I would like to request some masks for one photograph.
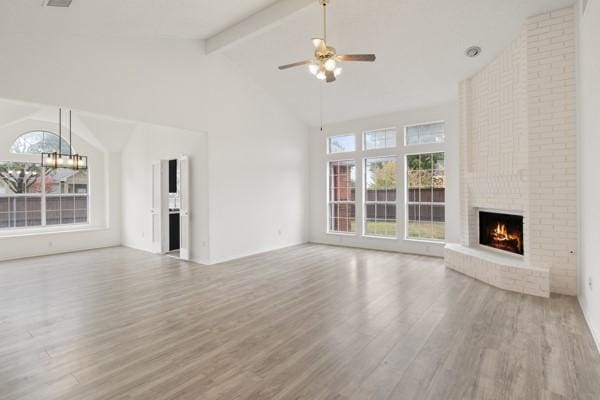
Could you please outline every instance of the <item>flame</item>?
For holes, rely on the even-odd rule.
[[[522,245],[521,240],[519,236],[508,232],[506,225],[498,222],[496,228],[492,231],[492,235],[493,239],[499,242],[511,240],[516,240],[518,249],[520,250]]]

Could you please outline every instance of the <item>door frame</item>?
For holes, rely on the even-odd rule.
[[[151,207],[152,223],[152,252],[159,254],[167,254],[169,250],[169,192],[168,188],[169,178],[169,160],[177,159],[180,179],[179,187],[180,197],[180,254],[179,259],[187,260],[191,260],[190,253],[190,217],[191,211],[189,169],[189,157],[183,155],[178,157],[158,160],[152,163],[152,203]]]

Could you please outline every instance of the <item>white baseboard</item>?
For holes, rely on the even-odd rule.
[[[581,304],[581,300],[579,296],[577,296],[578,302],[582,311],[585,320],[591,333],[597,348],[600,353],[600,333],[595,330],[593,325],[586,311],[585,307]]]

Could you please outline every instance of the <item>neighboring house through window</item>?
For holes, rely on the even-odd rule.
[[[327,232],[334,233],[355,234],[358,230],[362,236],[433,241],[445,240],[445,212],[446,184],[445,161],[445,125],[443,121],[404,126],[402,139],[398,138],[398,129],[394,127],[364,131],[361,136],[353,134],[332,135],[327,138],[328,168],[328,211]],[[356,178],[357,167],[361,176],[360,197],[356,198]],[[403,235],[398,235],[398,226],[404,228]],[[396,190],[405,182],[405,191]],[[361,219],[356,221],[357,205]],[[362,144],[357,148],[357,136]]]
[[[346,233],[352,233],[356,232],[356,195],[355,191],[356,173],[356,166],[354,161],[350,160],[342,160],[340,161],[331,161],[329,164],[329,189],[328,208],[329,206],[328,229],[331,232]]]
[[[25,161],[0,161],[0,230],[61,225],[82,224],[88,222],[88,196],[89,181],[88,170],[54,169],[42,168],[40,163]],[[14,154],[33,155],[39,155],[43,152],[58,152],[60,142],[60,149],[64,154],[70,151],[69,143],[50,132],[40,131],[26,133],[17,138],[11,147],[10,152]]]

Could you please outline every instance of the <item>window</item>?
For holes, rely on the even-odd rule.
[[[59,139],[59,136],[51,132],[39,131],[33,131],[20,135],[15,141],[11,147],[10,152],[14,154],[35,154],[59,152],[59,144],[63,154],[69,154],[70,146],[68,142],[63,139]]]
[[[355,138],[355,134],[350,134],[346,135],[333,136],[328,138],[328,153],[331,154],[347,152],[352,152],[356,150]]]
[[[329,175],[328,179],[329,185],[329,196],[328,201],[329,211],[328,232],[347,233],[356,233],[356,219],[355,215],[356,207],[355,189],[356,173],[356,168],[354,160],[345,160],[343,161],[331,161],[329,164]]]
[[[0,161],[0,229],[6,229],[88,223],[88,189],[89,185],[88,170],[54,169],[42,168],[40,164],[35,163],[12,161]],[[51,132],[34,131],[20,136],[12,145],[10,151],[16,154],[39,154],[43,152],[49,152],[58,151],[59,138]],[[64,153],[69,151],[68,143],[63,140],[62,144]]]
[[[406,234],[408,238],[415,239],[441,240],[445,239],[445,175],[444,152],[409,155],[406,157],[407,179],[407,194],[408,198],[407,211],[407,229]]]
[[[423,124],[412,126],[407,126],[405,129],[405,145],[411,145],[442,143],[445,141],[445,122],[438,122],[436,123]]]
[[[369,158],[365,159],[365,177],[364,181],[365,185],[365,224],[364,231],[365,235],[395,237],[396,235],[396,179],[397,163],[395,157],[382,157],[378,158]]]
[[[48,172],[46,182],[46,225],[57,225],[87,223],[87,209],[88,175],[86,170],[55,169]]]
[[[392,148],[396,147],[396,140],[397,132],[395,128],[386,129],[373,131],[368,131],[364,133],[364,149],[366,150],[379,149]]]

